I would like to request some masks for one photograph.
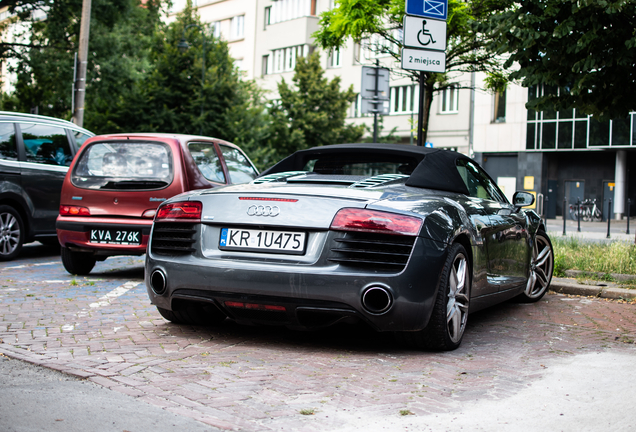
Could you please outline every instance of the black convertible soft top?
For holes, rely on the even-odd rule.
[[[397,144],[375,144],[363,143],[361,144],[341,144],[316,147],[305,150],[298,151],[263,172],[261,176],[271,174],[292,171],[299,171],[303,169],[309,160],[332,156],[345,155],[349,157],[353,154],[359,154],[361,159],[372,157],[385,157],[390,160],[399,157],[409,158],[417,163],[406,182],[407,186],[440,190],[460,193],[468,195],[469,191],[456,167],[457,161],[462,159],[473,160],[460,153],[447,150]]]

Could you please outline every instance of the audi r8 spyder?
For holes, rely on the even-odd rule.
[[[150,299],[164,318],[175,323],[214,325],[227,318],[246,324],[275,324],[297,329],[319,328],[343,321],[362,321],[378,331],[394,332],[401,341],[419,349],[452,350],[461,344],[469,313],[512,298],[522,302],[540,301],[550,285],[554,263],[552,245],[539,215],[526,208],[534,203],[534,196],[527,192],[515,192],[511,203],[488,175],[474,160],[457,152],[404,145],[374,144],[342,144],[302,150],[282,160],[250,183],[183,193],[161,204],[154,219],[146,261],[146,285]]]

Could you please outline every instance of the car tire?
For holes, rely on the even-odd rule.
[[[213,305],[194,303],[188,303],[187,307],[183,307],[176,311],[168,310],[157,306],[157,309],[164,319],[176,324],[184,324],[206,326],[213,326],[219,324],[226,319],[226,315]]]
[[[18,212],[13,207],[6,205],[2,205],[0,208],[0,261],[6,261],[14,259],[20,252],[25,239],[24,226],[22,219]]]
[[[415,348],[445,351],[454,350],[460,346],[466,326],[470,299],[471,277],[470,265],[467,252],[461,244],[456,243],[451,246],[448,256],[441,273],[435,304],[428,324],[423,330],[415,332],[404,332],[398,333],[399,340]]]
[[[65,247],[61,247],[61,257],[63,265],[67,272],[73,275],[83,276],[88,275],[95,266],[96,260],[92,254],[83,252],[75,252]]]
[[[543,230],[539,230],[536,235],[533,243],[529,277],[524,292],[514,299],[522,303],[530,303],[539,301],[545,294],[548,290],[552,278],[554,267],[554,254],[551,242],[547,234]]]

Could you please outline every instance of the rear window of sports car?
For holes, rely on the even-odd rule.
[[[354,153],[350,154],[334,154],[316,157],[307,161],[304,166],[303,170],[321,174],[340,175],[373,176],[383,174],[401,174],[410,175],[418,164],[417,158],[405,156],[394,156]]]
[[[93,189],[120,190],[124,189],[137,190],[151,190],[164,188],[171,184],[174,177],[171,150],[167,145],[158,143],[110,142],[93,144],[84,151],[77,162],[70,180],[77,187]]]

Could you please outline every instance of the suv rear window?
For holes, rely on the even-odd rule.
[[[171,184],[174,176],[171,152],[168,146],[158,143],[137,143],[129,142],[118,142],[96,143],[87,148],[81,155],[75,166],[71,179],[74,185],[81,188],[118,190],[122,189],[145,190],[161,189]]]

